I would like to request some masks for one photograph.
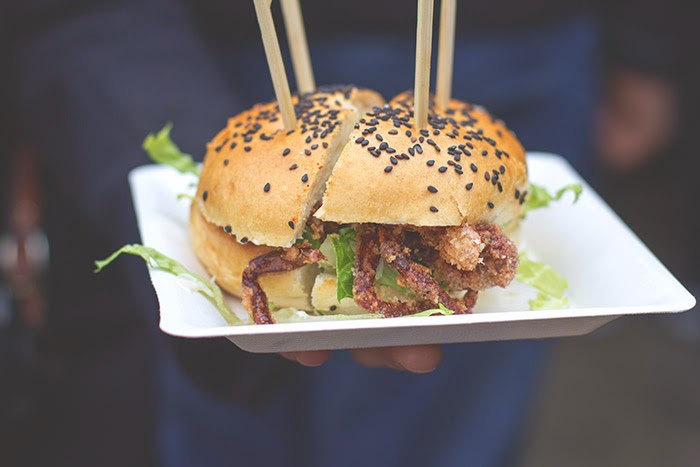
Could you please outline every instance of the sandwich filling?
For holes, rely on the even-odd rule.
[[[478,291],[495,286],[505,287],[514,279],[518,264],[518,250],[497,225],[483,224],[472,226],[466,223],[461,226],[445,227],[424,227],[375,224],[358,224],[355,228],[356,245],[354,251],[352,297],[356,305],[368,311],[391,317],[405,316],[426,309],[444,306],[457,313],[471,313],[475,305]],[[295,269],[310,264],[328,260],[326,256],[311,244],[320,245],[330,235],[337,235],[339,224],[324,223],[313,217],[308,224],[307,237],[293,247],[276,249],[253,259],[243,273],[242,290],[243,304],[251,312],[256,324],[267,324],[273,322],[265,293],[258,280],[262,275]],[[377,272],[383,259],[384,264],[397,272],[396,285],[408,292],[389,299],[378,293]]]

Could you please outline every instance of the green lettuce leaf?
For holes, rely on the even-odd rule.
[[[344,298],[353,298],[353,292],[352,290],[354,279],[353,269],[355,257],[355,230],[351,227],[340,229],[339,234],[334,234],[330,236],[336,259],[337,297],[338,303]]]
[[[170,137],[170,132],[172,128],[172,124],[168,123],[156,134],[149,133],[144,141],[142,146],[152,160],[157,163],[170,166],[182,173],[190,173],[199,176],[200,172],[197,164],[190,155],[183,153]]]
[[[234,325],[245,324],[232,311],[225,303],[221,289],[213,282],[204,278],[197,274],[190,271],[178,262],[166,256],[152,248],[137,244],[132,244],[124,246],[105,259],[95,261],[96,268],[94,272],[98,273],[122,254],[129,254],[141,257],[147,263],[149,267],[167,272],[187,281],[193,285],[193,289],[203,295],[215,306],[227,323]]]
[[[568,185],[558,190],[555,195],[549,193],[546,188],[530,183],[526,200],[523,206],[522,216],[525,216],[529,211],[548,206],[551,202],[560,200],[567,191],[571,191],[574,195],[574,203],[577,202],[582,192],[582,186],[579,184],[574,184]]]
[[[560,309],[569,307],[569,299],[565,296],[560,298],[551,296],[541,292],[538,292],[537,297],[534,299],[528,301],[531,310],[539,310]]]
[[[568,307],[568,298],[564,296],[568,286],[568,281],[556,272],[553,268],[542,262],[530,259],[525,252],[521,252],[519,265],[516,273],[515,280],[533,287],[538,291],[537,298],[529,301],[531,310],[551,309],[555,308]]]
[[[377,270],[376,283],[383,286],[389,287],[406,295],[412,296],[415,294],[410,289],[400,286],[397,282],[397,277],[399,276],[399,272],[395,269],[387,265],[383,259],[381,259]]]
[[[294,243],[297,245],[301,245],[307,242],[311,247],[315,249],[319,249],[321,245],[320,239],[314,237],[314,233],[312,229],[307,224],[304,228],[301,239],[299,239]]]

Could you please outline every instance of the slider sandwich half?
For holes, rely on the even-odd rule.
[[[285,132],[276,103],[258,105],[230,119],[227,126],[208,144],[197,192],[192,206],[189,229],[195,253],[219,285],[240,298],[256,324],[273,323],[270,307],[291,307],[311,313],[377,313],[391,318],[440,307],[459,313],[471,313],[479,291],[493,286],[505,287],[513,280],[518,264],[518,249],[508,237],[518,226],[528,185],[525,152],[515,135],[483,108],[452,100],[445,111],[430,109],[427,128],[418,131],[413,125],[412,94],[403,93],[386,104],[376,92],[350,87],[327,88],[296,98],[297,128]]]

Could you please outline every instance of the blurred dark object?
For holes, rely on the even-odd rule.
[[[677,90],[668,79],[661,77],[628,70],[611,72],[606,81],[603,101],[598,119],[597,144],[600,159],[605,168],[611,171],[618,172],[633,170],[647,164],[661,152],[669,149],[672,142],[677,136],[679,121],[679,110]]]
[[[20,150],[14,158],[5,158],[6,169],[2,186],[9,187],[4,196],[5,204],[0,213],[7,213],[0,227],[0,373],[3,383],[0,387],[0,458],[4,458],[3,466],[16,463],[34,449],[33,441],[41,438],[51,388],[52,370],[48,356],[40,349],[45,322],[45,313],[43,284],[49,260],[48,243],[41,229],[41,201],[40,176],[36,157],[30,148],[26,147]]]

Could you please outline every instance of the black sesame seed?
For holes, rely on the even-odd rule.
[[[471,190],[473,186],[473,183],[470,183],[466,184],[465,188],[467,189],[465,190]]]
[[[252,136],[248,135],[247,135],[243,138],[244,140],[244,142],[251,142],[252,138]]]
[[[312,136],[308,136],[305,141],[307,142],[305,143],[310,143],[312,140]]]
[[[265,192],[269,192],[271,187],[270,183],[269,182],[265,184],[264,189]]]
[[[394,165],[398,164],[398,161],[396,157],[392,156],[390,158],[391,163]]]
[[[488,181],[490,181],[490,174],[489,172],[485,172],[484,174],[484,178]]]
[[[412,156],[416,155],[415,154],[415,151],[413,147],[409,147],[408,150],[409,154]]]
[[[478,170],[477,166],[473,163],[470,166],[471,170],[476,173]]]
[[[230,225],[226,225],[224,228],[225,232],[230,234],[232,231],[232,229]]]
[[[398,133],[399,132],[395,129],[393,129],[388,132],[391,135],[397,135]]]
[[[487,204],[490,209],[493,209],[495,207],[494,203],[490,202],[487,203]]]
[[[243,237],[240,239],[240,243],[244,244],[248,243],[249,239],[247,237]]]
[[[430,209],[431,212],[435,213],[439,211],[437,207],[433,206],[431,206]]]
[[[363,147],[368,145],[369,144],[369,140],[365,139],[364,139],[361,144]]]
[[[392,166],[387,166],[384,168],[384,172],[387,173],[391,172],[393,168]]]
[[[515,191],[515,199],[521,198],[520,197],[520,192],[517,188]]]
[[[382,142],[379,147],[380,150],[384,150],[388,148],[388,143],[386,142]]]
[[[298,164],[294,163],[296,164],[292,164],[289,168],[290,171],[294,170],[298,168]]]
[[[428,160],[426,164],[429,166],[433,166],[435,162],[434,160]]]
[[[304,151],[305,155],[309,156],[311,155],[311,151],[309,149],[305,149]]]
[[[229,160],[227,159],[226,159],[223,161],[223,165],[226,166],[229,164]]]
[[[433,193],[437,193],[438,191],[438,189],[431,185],[430,184],[427,188],[429,192]]]
[[[415,151],[421,154],[423,153],[423,149],[421,145],[419,144],[415,144],[414,147]]]
[[[326,149],[329,147],[328,143],[324,141],[322,144],[323,148],[327,148]]]
[[[293,221],[289,221],[288,224],[289,228],[293,230],[295,227],[295,225]]]
[[[501,165],[499,168],[499,172],[502,174],[504,174],[506,170],[505,166]]]
[[[386,150],[387,153],[392,154],[396,152],[396,149],[391,147],[387,147]]]
[[[498,182],[497,184],[499,192],[503,192],[503,188],[501,182]]]
[[[483,150],[481,154],[483,155],[481,156],[486,156],[488,155],[488,151],[487,150]]]
[[[442,166],[438,169],[440,173],[442,173],[446,172],[448,168],[446,166]]]
[[[303,182],[307,182],[308,180],[308,174],[303,174],[301,178],[302,183]]]
[[[208,191],[204,191],[202,194],[202,197],[203,201],[207,201],[208,195]]]
[[[422,130],[420,130],[420,134],[426,137],[430,136],[429,135],[429,131],[424,129]]]
[[[355,140],[355,143],[359,144],[363,142],[364,141],[364,137],[361,136],[359,137]]]
[[[249,146],[245,146],[244,149],[246,152],[250,152],[252,148]]]
[[[318,148],[318,144],[313,144],[311,147],[312,150],[316,150]]]
[[[331,305],[329,309],[331,311],[335,311],[337,308],[337,306],[335,305]]]
[[[381,142],[382,140],[383,142],[383,136],[382,138],[381,134],[376,134],[375,136],[377,140]]]

